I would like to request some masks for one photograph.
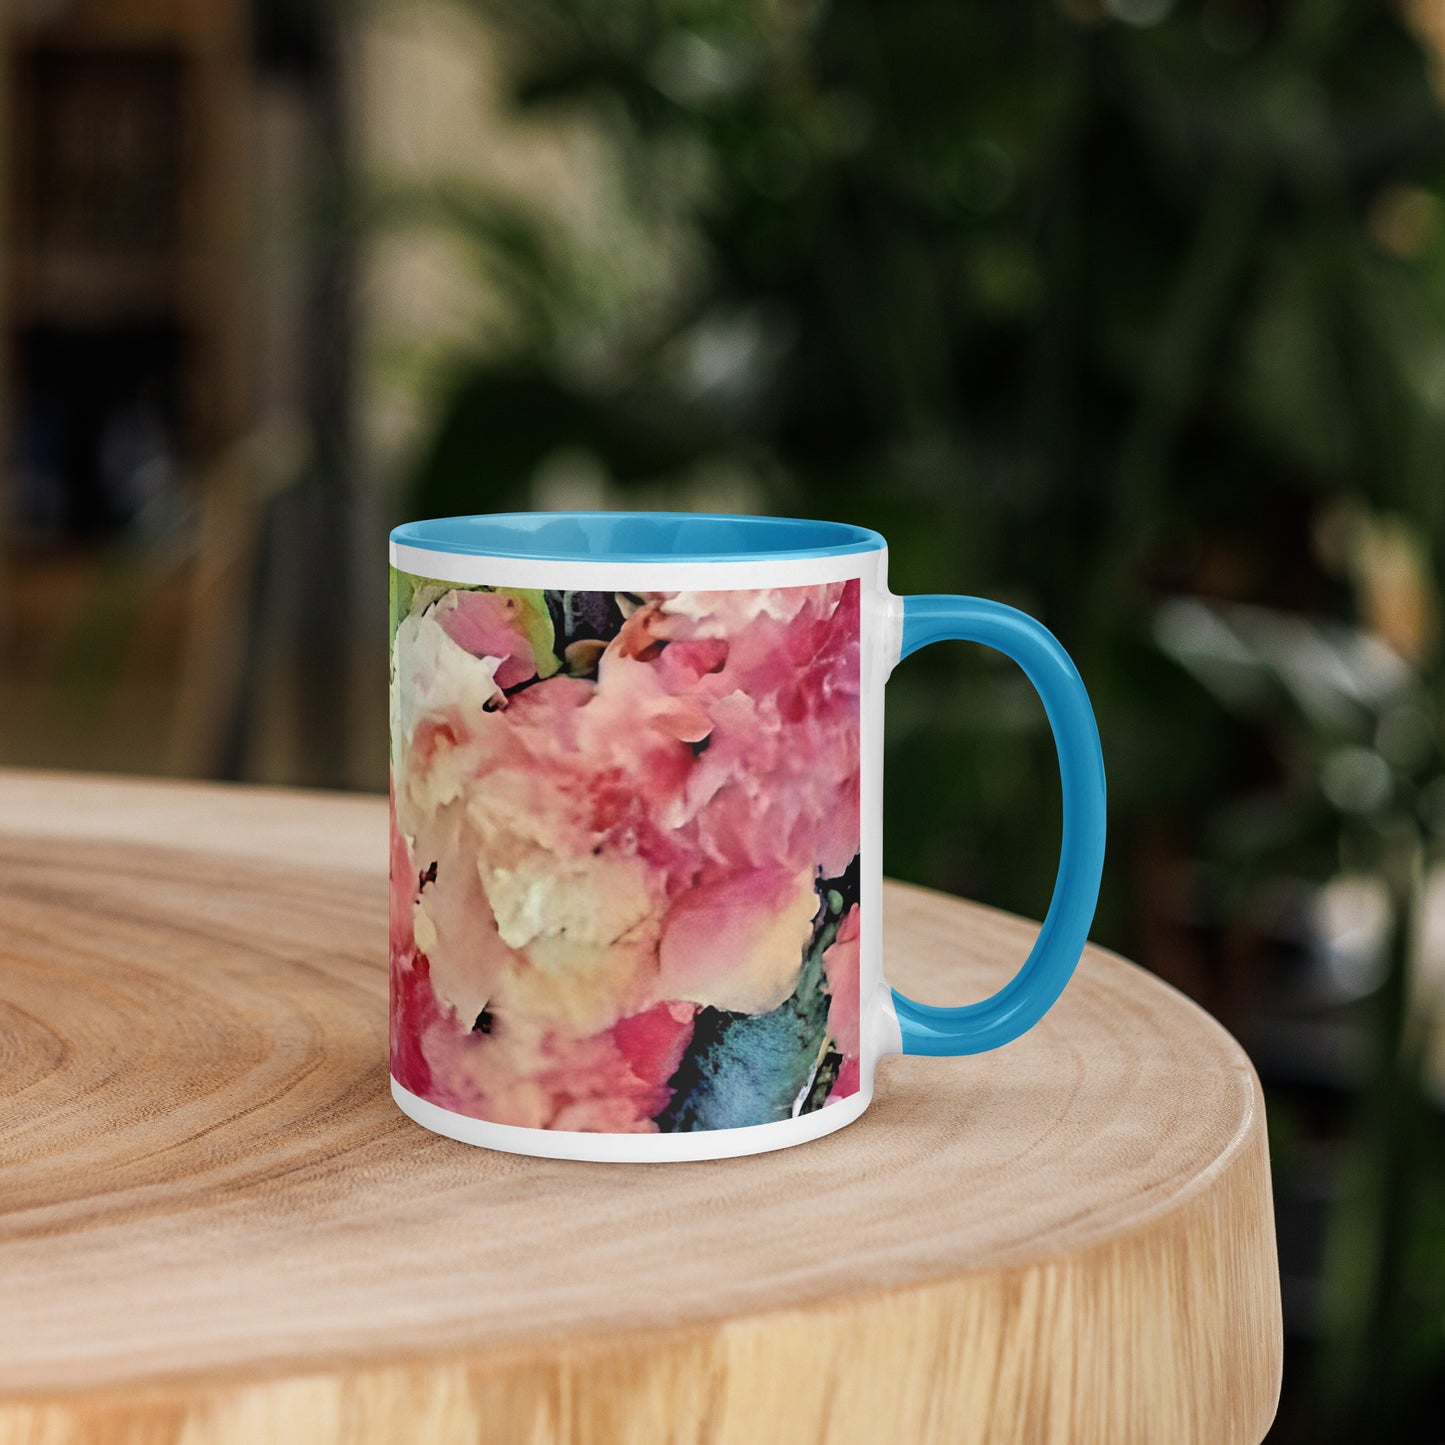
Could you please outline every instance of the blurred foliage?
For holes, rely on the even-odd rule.
[[[561,223],[516,199],[457,181],[392,199],[396,214],[446,220],[507,306],[487,349],[460,355],[405,510],[432,515],[531,505],[539,473],[580,458],[616,490],[653,499],[709,478],[742,479],[761,509],[863,522],[888,536],[895,591],[977,591],[1040,615],[1077,657],[1099,712],[1111,785],[1111,856],[1096,934],[1169,974],[1175,943],[1247,935],[1274,883],[1362,869],[1388,880],[1395,964],[1373,1002],[1372,1081],[1360,1101],[1324,1291],[1317,1383],[1294,1413],[1297,1439],[1409,1438],[1445,1351],[1445,1216],[1424,1201],[1441,1177],[1440,1119],[1424,1105],[1405,998],[1420,879],[1443,830],[1436,582],[1445,559],[1445,129],[1426,54],[1396,8],[1347,0],[1023,0],[1010,6],[944,0],[471,0],[505,50],[516,112],[584,122],[613,171],[626,228]],[[887,868],[1035,915],[1048,898],[1057,829],[1056,772],[1041,709],[1004,663],[960,646],[898,670],[890,686]],[[1196,990],[1228,1017],[1230,947],[1206,947]]]

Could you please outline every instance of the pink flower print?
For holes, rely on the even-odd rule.
[[[692,1036],[694,1009],[688,1005],[660,1004],[643,1013],[621,1020],[608,1033],[567,1046],[543,1080],[554,1088],[551,1128],[619,1132],[656,1132],[654,1117],[668,1104],[672,1092],[668,1085]]]
[[[725,875],[697,885],[680,894],[664,921],[659,950],[660,988],[667,997],[691,1000],[720,1009],[752,1014],[769,1012],[793,993],[819,904],[812,870],[791,871],[773,867]]]
[[[611,596],[421,587],[395,633],[392,702],[394,806],[392,908],[394,1073],[407,1088],[461,1114],[527,1127],[616,1131],[722,1126],[788,1116],[828,1043],[845,1057],[831,1096],[857,1089],[857,914],[850,909],[823,959],[827,982],[801,983],[823,903],[818,880],[842,876],[859,850],[859,594],[857,582],[776,590],[646,595],[619,611]],[[694,1038],[699,1010],[712,1010],[704,1040]],[[716,1062],[682,1067],[694,1047]],[[676,1076],[693,1092],[675,1108]]]
[[[540,594],[499,590],[490,592],[462,590],[450,593],[435,604],[436,617],[445,633],[465,651],[477,658],[497,658],[495,680],[499,688],[509,689],[538,675],[538,643],[550,650],[552,638],[551,624]],[[546,650],[541,673],[544,677],[557,670],[556,658]]]

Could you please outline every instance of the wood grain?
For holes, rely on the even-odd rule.
[[[4,1445],[406,1442],[646,1442],[895,1441],[991,1445],[1257,1445],[1272,1418],[1280,1377],[1281,1325],[1262,1099],[1250,1063],[1230,1037],[1185,998],[1116,956],[1091,948],[1064,999],[1032,1034],[998,1053],[954,1061],[885,1060],[872,1109],[841,1133],[790,1151],[716,1163],[621,1167],[528,1159],[478,1150],[428,1134],[399,1115],[386,1093],[385,801],[0,773],[0,1440]],[[889,964],[899,986],[942,1001],[990,990],[1024,953],[1032,925],[925,891],[890,884],[885,904]]]

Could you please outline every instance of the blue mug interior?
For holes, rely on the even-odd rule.
[[[479,515],[408,522],[391,531],[392,542],[430,550],[488,556],[567,561],[698,562],[810,557],[862,553],[884,548],[883,536],[867,528],[839,522],[776,517],[678,512],[601,512],[565,511]]]

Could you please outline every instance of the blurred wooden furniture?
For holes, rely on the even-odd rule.
[[[235,489],[218,499],[212,484],[231,481],[237,443],[254,421],[257,324],[253,276],[254,65],[247,0],[8,0],[0,6],[0,693],[6,700],[0,731],[5,756],[30,762],[69,758],[87,766],[214,771],[222,729],[210,725],[217,695],[236,683],[219,673],[228,653],[195,605],[217,595],[216,580],[238,548],[234,536],[213,556],[216,513],[230,511]],[[231,634],[244,630],[244,616],[227,618]]]
[[[247,130],[251,67],[246,0],[10,0],[0,17],[0,338],[17,367],[9,382],[19,392],[8,412],[30,414],[19,435],[23,470],[40,468],[63,513],[54,520],[64,539],[77,519],[63,514],[83,504],[98,513],[123,503],[103,495],[103,453],[138,402],[146,403],[149,427],[165,433],[162,449],[186,468],[230,442],[251,417],[253,323],[248,304]],[[26,430],[59,422],[65,439],[57,455],[40,460]]]
[[[1258,1445],[1272,1417],[1280,1380],[1281,1327],[1262,1098],[1250,1063],[1232,1039],[1185,998],[1116,956],[1091,948],[1061,1003],[1031,1035],[1000,1052],[965,1060],[887,1059],[870,1112],[840,1134],[788,1151],[721,1163],[632,1167],[531,1160],[477,1150],[428,1134],[398,1114],[387,1095],[385,800],[0,773],[0,1442],[410,1442],[807,1441],[1093,1445]],[[1034,926],[951,898],[892,884],[887,895],[888,955],[900,985],[942,1002],[984,992],[1015,966]]]

